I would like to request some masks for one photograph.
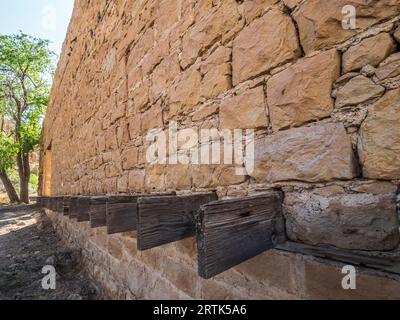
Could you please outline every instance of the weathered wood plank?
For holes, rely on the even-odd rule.
[[[63,211],[64,197],[62,196],[57,196],[56,199],[56,207],[55,212],[58,214],[63,214],[64,210]]]
[[[51,206],[50,205],[50,198],[48,197],[44,197],[42,200],[43,204],[43,208],[50,210]]]
[[[63,203],[63,215],[65,216],[69,216],[70,210],[70,198],[72,197],[68,196],[64,196]]]
[[[43,209],[46,209],[46,197],[42,196],[40,200],[40,204]]]
[[[107,203],[106,215],[107,233],[110,234],[114,234],[124,232],[132,231],[136,230],[137,226],[137,203],[139,196],[137,195],[133,195],[131,196],[112,196],[108,198]]]
[[[107,212],[106,216],[107,220],[107,234],[113,234],[132,231],[137,230],[137,225],[138,199],[142,197],[167,196],[172,196],[176,194],[174,191],[169,193],[164,193],[145,195],[141,194],[127,195],[120,195],[110,196],[107,201]]]
[[[332,260],[348,264],[375,269],[379,271],[387,272],[396,274],[400,274],[400,249],[389,252],[371,252],[352,250],[345,250],[327,246],[313,246],[289,241],[285,243],[278,245],[276,249],[306,255],[308,255],[320,258]]]
[[[217,200],[217,195],[214,193],[209,193],[205,194],[201,194],[185,196],[146,197],[138,199],[138,249],[142,251],[146,250],[169,243],[181,240],[195,235],[195,213],[199,210],[200,206],[206,203]]]
[[[79,197],[77,196],[70,196],[69,199],[69,218],[72,219],[76,219],[78,215],[79,211],[78,205],[78,201]]]
[[[57,208],[57,198],[55,197],[50,197],[50,207],[51,211],[55,212]]]
[[[202,278],[208,279],[221,273],[267,250],[274,248],[277,244],[285,241],[285,231],[284,220],[282,212],[282,192],[270,192],[254,196],[218,201],[204,205],[198,213],[197,224],[197,233],[199,273]]]
[[[90,203],[91,197],[89,196],[79,196],[77,202],[77,222],[85,222],[90,221]]]
[[[108,196],[96,196],[90,198],[90,206],[89,211],[91,227],[94,228],[105,227],[107,224],[106,213]]]

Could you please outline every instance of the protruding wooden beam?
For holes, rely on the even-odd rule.
[[[55,197],[50,197],[50,209],[54,212],[56,212],[57,206],[57,198]]]
[[[51,205],[50,207],[50,197],[43,197],[42,200],[42,207],[46,209],[50,209]]]
[[[89,211],[91,227],[93,228],[104,227],[107,225],[106,213],[108,196],[96,196],[90,198],[90,206]]]
[[[144,251],[159,246],[184,239],[195,235],[195,215],[201,205],[218,199],[216,193],[201,194],[184,196],[143,197],[138,200],[138,249]]]
[[[69,216],[70,212],[70,200],[71,196],[64,196],[63,201],[63,209],[62,214],[65,216]]]
[[[76,219],[78,216],[79,211],[78,202],[79,197],[77,196],[70,196],[69,199],[69,218],[72,219]]]
[[[58,214],[63,214],[64,210],[63,211],[64,197],[62,196],[59,196],[55,197],[55,203],[56,201],[55,208],[55,212]]]
[[[148,195],[142,195],[138,194],[134,195],[120,195],[110,196],[107,200],[107,212],[106,216],[107,222],[107,234],[113,234],[132,231],[137,230],[137,223],[138,203],[138,199],[142,197],[167,196],[172,196],[177,194],[172,192],[170,193],[164,193]]]
[[[139,196],[137,195],[121,195],[119,196],[110,196],[107,201],[106,213],[106,217],[107,233],[112,234],[131,231],[136,230],[137,220],[137,203]]]
[[[232,199],[228,200],[218,201],[204,205],[199,212],[197,228],[198,255],[199,273],[202,278],[208,279],[221,273],[263,252],[272,248],[285,241],[285,231],[284,220],[282,212],[282,192],[271,192],[250,197]]]
[[[77,221],[80,222],[86,222],[90,221],[90,205],[91,197],[89,196],[79,196],[77,202]]]

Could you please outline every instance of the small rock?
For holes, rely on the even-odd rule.
[[[360,128],[360,137],[358,149],[363,171],[363,176],[366,178],[384,180],[389,180],[400,179],[400,159],[399,155],[400,145],[400,130],[398,130],[400,122],[399,102],[400,100],[400,88],[389,91],[369,109],[368,116]]]
[[[359,75],[359,73],[357,72],[350,72],[341,76],[336,80],[334,84],[334,88],[337,88],[342,86],[346,83],[351,79]]]
[[[340,108],[345,106],[356,105],[371,99],[379,97],[385,92],[385,88],[379,85],[377,85],[370,79],[360,75],[356,77],[351,79],[348,83],[338,90],[337,95],[335,106],[336,108]]]
[[[82,296],[78,294],[72,294],[68,296],[67,300],[74,301],[79,301],[83,300]]]
[[[331,97],[332,89],[333,84],[340,74],[340,58],[337,50],[330,50],[314,56],[300,59],[294,64],[288,68],[270,78],[267,83],[267,97],[273,131],[278,131],[287,128],[296,127],[313,120],[318,120],[326,117],[330,115],[333,109],[333,101]]]
[[[395,200],[395,191],[377,194],[365,193],[354,193],[322,194],[319,188],[312,192],[290,193],[285,195],[284,211],[287,221],[287,232],[290,239],[313,245],[323,244],[335,246],[344,249],[371,250],[391,250],[397,248],[400,239],[399,230],[399,223],[397,218]]]
[[[397,28],[393,35],[396,40],[396,41],[400,43],[400,26],[398,27]]]
[[[364,66],[361,70],[361,74],[367,77],[372,77],[375,73],[376,69],[372,66],[371,65],[368,65]]]
[[[377,79],[381,81],[388,78],[392,78],[397,76],[400,75],[400,52],[399,52],[390,56],[384,61],[383,61],[377,69],[375,73]]]
[[[343,55],[343,69],[345,73],[351,71],[358,70],[368,64],[374,66],[376,66],[394,51],[396,47],[395,43],[392,38],[388,33],[382,33],[373,37],[367,38],[363,40],[358,44],[354,46],[349,48]]]

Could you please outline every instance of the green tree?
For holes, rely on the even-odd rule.
[[[19,198],[17,193],[8,175],[8,171],[15,166],[15,161],[18,149],[13,139],[5,134],[4,132],[0,132],[0,179],[5,187],[6,191],[11,203],[19,202]],[[4,119],[2,122],[2,130],[4,123]]]
[[[15,161],[18,171],[20,183],[20,201],[27,203],[29,202],[29,193],[30,167],[29,158],[30,154],[40,143],[42,120],[48,100],[53,72],[54,53],[49,50],[49,41],[35,38],[25,34],[20,33],[12,36],[6,35],[0,35],[0,92],[1,108],[0,110],[5,118],[12,122],[12,131],[10,135],[13,139],[16,150]],[[2,159],[6,156],[0,156]]]

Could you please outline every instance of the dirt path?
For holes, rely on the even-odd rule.
[[[48,219],[34,206],[19,206],[17,207],[0,207],[0,300],[93,300],[99,298],[96,288],[87,277],[80,264],[80,252],[68,250],[54,232]],[[55,290],[43,290],[42,285],[42,279],[47,275],[42,273],[42,268],[49,265],[54,266],[57,273]]]

